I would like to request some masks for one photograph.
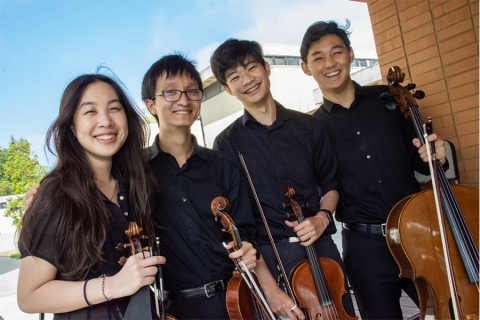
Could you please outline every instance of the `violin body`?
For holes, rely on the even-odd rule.
[[[432,316],[436,319],[453,319],[451,309],[451,297],[439,228],[439,224],[435,209],[433,190],[425,190],[405,198],[395,205],[388,217],[386,227],[386,234],[387,242],[391,252],[400,268],[400,276],[413,279],[419,295],[420,309],[420,317]],[[446,232],[453,270],[455,275],[454,280],[457,286],[460,305],[464,319],[478,319],[479,311],[479,291],[477,287],[478,283],[470,283],[463,264],[449,224],[446,222]],[[478,249],[479,229],[479,189],[462,185],[453,185],[452,189]]]
[[[343,306],[342,298],[343,294],[346,294],[343,271],[337,262],[332,259],[326,258],[319,258],[319,263],[325,275],[326,280],[333,302],[334,303],[324,306],[320,304],[316,288],[315,288],[313,276],[309,263],[305,260],[298,263],[292,270],[289,277],[290,282],[295,295],[298,299],[299,307],[307,314],[309,319],[357,319],[357,317],[353,317],[346,313],[344,308],[337,308],[337,306]]]
[[[255,304],[250,293],[248,286],[240,274],[237,270],[235,270],[232,277],[229,282],[226,293],[226,301],[227,309],[230,319],[234,320],[247,319],[257,319],[256,313],[254,308]]]

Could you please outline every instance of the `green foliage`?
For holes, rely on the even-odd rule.
[[[24,198],[25,197],[21,196],[17,198],[8,198],[8,206],[4,214],[5,217],[11,217],[13,221],[13,225],[19,227],[24,212],[23,201]]]
[[[7,149],[0,149],[0,195],[5,195],[22,194],[29,190],[33,185],[37,184],[40,180],[47,172],[47,168],[39,164],[37,156],[31,152],[30,143],[24,138],[16,140],[12,137]]]
[[[21,138],[16,141],[12,136],[8,148],[4,149],[0,147],[0,196],[5,195],[12,195],[25,194],[32,186],[36,185],[47,172],[47,167],[40,165],[37,156],[30,150],[30,143],[25,138]],[[4,215],[13,219],[13,224],[18,227],[24,210],[23,205],[23,197],[9,199],[7,209]]]
[[[16,252],[12,254],[8,257],[16,259],[20,259],[20,253],[18,252]]]

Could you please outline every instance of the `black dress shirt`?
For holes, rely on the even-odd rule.
[[[367,86],[363,87],[355,83],[355,99],[350,107],[346,108],[325,99],[323,104],[314,114],[328,130],[334,148],[338,163],[338,180],[341,186],[339,203],[336,212],[336,220],[348,223],[385,223],[388,215],[393,206],[401,199],[419,191],[419,185],[414,176],[414,169],[423,174],[429,174],[428,164],[423,162],[419,156],[417,148],[413,145],[412,140],[416,137],[411,121],[403,117],[399,109],[389,110],[386,106],[387,101],[380,99],[381,93],[388,92],[388,86]]]
[[[241,180],[237,166],[232,162],[221,156],[218,152],[199,146],[194,136],[191,136],[195,146],[192,154],[185,164],[180,168],[172,155],[163,151],[158,147],[158,135],[150,148],[150,159],[148,163],[152,169],[159,186],[158,200],[153,213],[155,221],[160,227],[156,229],[160,236],[161,246],[161,254],[167,258],[164,268],[165,289],[174,291],[199,287],[209,282],[231,277],[234,265],[222,243],[231,241],[231,237],[221,230],[222,226],[216,221],[211,209],[211,203],[213,199],[221,195],[228,199],[230,204],[224,211],[231,216],[240,232],[243,241],[253,240],[255,235],[255,225],[246,187]]]
[[[122,267],[118,262],[121,257],[131,255],[123,250],[120,251],[116,249],[117,244],[122,243],[128,243],[128,237],[125,232],[128,228],[129,207],[128,194],[126,187],[120,179],[117,179],[119,184],[118,202],[118,206],[107,198],[104,194],[99,191],[98,194],[110,214],[111,227],[108,231],[102,250],[104,261],[99,261],[91,269],[88,274],[87,279],[97,278],[102,275],[112,276],[119,272]],[[31,255],[40,258],[57,267],[54,255],[54,235],[55,231],[58,226],[51,223],[50,215],[65,214],[60,212],[54,211],[42,213],[42,218],[38,219],[35,224],[35,235],[32,240],[31,246],[27,250],[19,242],[19,249],[22,258]],[[91,308],[84,308],[71,312],[55,314],[55,319],[122,319],[130,300],[129,296],[93,305]],[[67,196],[62,188],[48,188],[48,190],[42,190],[38,197],[44,196],[53,199]],[[68,265],[72,261],[63,261],[61,256],[59,263],[62,265]],[[58,272],[55,279],[64,280],[64,277]]]
[[[258,122],[245,110],[244,114],[219,134],[215,140],[213,148],[223,152],[236,162],[240,163],[238,150],[243,156],[274,240],[296,236],[292,229],[286,225],[284,216],[285,210],[280,208],[281,204],[285,202],[283,192],[284,186],[291,186],[310,206],[302,210],[305,217],[313,216],[318,212],[320,197],[331,190],[336,190],[339,186],[335,178],[336,168],[336,163],[332,148],[326,132],[320,122],[313,116],[285,108],[277,102],[276,107],[276,119],[271,126],[264,126]],[[255,205],[257,228],[257,244],[269,243],[268,237],[259,213]],[[337,230],[332,222],[324,233],[329,235]],[[250,192],[251,200],[255,204],[252,192]]]

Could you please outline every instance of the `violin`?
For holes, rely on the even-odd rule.
[[[248,269],[243,261],[239,259],[234,260],[236,268],[230,281],[227,286],[226,299],[227,311],[229,315],[230,319],[265,319],[274,320],[276,319],[269,306],[259,286],[255,275]],[[230,202],[224,197],[216,197],[211,203],[211,209],[216,221],[219,221],[222,225],[222,231],[231,234],[234,244],[233,250],[239,250],[242,246],[241,239],[237,228],[234,223],[233,219],[224,211]]]
[[[335,260],[327,258],[318,258],[316,251],[313,245],[306,246],[307,257],[307,261],[301,261],[293,268],[290,274],[289,279],[300,308],[308,315],[309,319],[357,319],[357,317],[353,317],[348,314],[343,307],[342,298],[343,294],[347,293],[345,289],[344,276],[342,269]],[[304,221],[304,216],[295,191],[291,186],[284,187],[284,196],[287,206],[300,223]]]
[[[143,228],[139,227],[135,221],[130,221],[128,227],[128,228],[125,232],[129,239],[129,244],[119,244],[116,248],[130,248],[131,256],[141,252],[149,252],[151,256],[156,255],[160,255],[160,239],[156,237],[156,252],[153,251],[153,247],[150,243],[150,237],[143,234]],[[163,278],[162,265],[157,265],[158,269],[157,276],[151,288],[154,293],[155,309],[157,317],[162,320],[174,320],[176,318],[165,312],[165,304],[164,297]],[[132,298],[131,302],[135,299],[149,299],[140,291],[146,291],[142,287]],[[123,257],[118,263],[122,265],[125,264],[127,258]],[[129,318],[128,308],[124,318]],[[131,317],[136,318],[137,314],[131,314]],[[140,298],[136,298],[137,294],[139,294]],[[157,281],[159,284],[160,289],[157,286]],[[136,313],[138,311],[132,311],[132,313]],[[161,305],[158,304],[160,300]]]
[[[394,98],[395,103],[388,108],[400,107],[402,113],[411,119],[418,137],[427,148],[432,181],[432,188],[407,197],[398,202],[391,211],[386,221],[386,239],[390,250],[400,268],[400,276],[410,278],[414,281],[419,297],[420,316],[422,320],[427,316],[437,319],[479,319],[479,251],[478,246],[479,206],[479,189],[463,185],[451,185],[441,167],[440,161],[435,158],[434,143],[428,143],[427,137],[431,130],[431,118],[426,124],[421,118],[415,98],[420,99],[426,95],[420,91],[410,93],[416,86],[412,83],[403,88],[400,84],[406,75],[396,66],[390,68],[387,76],[389,91],[386,95]]]

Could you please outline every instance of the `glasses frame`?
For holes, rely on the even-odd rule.
[[[152,97],[151,100],[156,100],[154,99],[158,96],[163,96],[166,102],[175,102],[179,101],[184,93],[186,94],[187,98],[191,101],[201,101],[203,97],[204,93],[204,90],[202,89],[197,89],[179,90],[175,90],[171,89],[173,90],[164,90],[157,94]],[[180,95],[178,99],[176,100],[167,100],[165,93],[167,91],[171,91],[180,92]],[[200,99],[191,99],[188,94],[187,92],[192,90],[197,90],[201,91],[201,95]]]

